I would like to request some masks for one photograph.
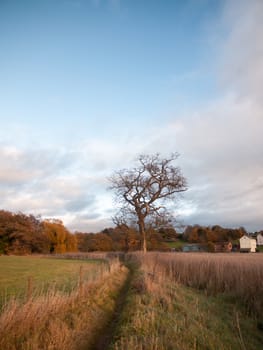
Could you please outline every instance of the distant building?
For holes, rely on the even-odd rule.
[[[263,244],[263,237],[262,233],[260,233],[258,234],[256,240],[257,238],[257,244],[258,246],[262,246]]]
[[[230,242],[216,242],[218,243],[214,243],[214,251],[217,252],[231,252],[232,250],[232,243]]]
[[[240,252],[256,252],[256,247],[257,243],[256,239],[253,239],[245,235],[239,239],[240,243]]]
[[[192,243],[194,244],[187,244],[182,247],[182,251],[185,252],[207,252],[207,245],[202,244],[198,244]]]

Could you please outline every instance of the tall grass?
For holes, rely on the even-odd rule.
[[[257,320],[251,317],[245,312],[242,303],[235,303],[232,298],[225,297],[226,289],[221,287],[220,281],[230,272],[224,269],[232,265],[221,265],[228,261],[234,265],[238,265],[241,270],[242,265],[248,258],[248,265],[251,261],[250,272],[257,261],[256,257],[241,257],[242,261],[239,266],[238,254],[231,262],[227,256],[201,255],[153,253],[133,254],[128,257],[133,261],[140,262],[140,267],[133,281],[126,309],[123,316],[119,334],[111,348],[113,350],[187,350],[191,349],[226,350],[249,349],[254,350],[262,348],[263,334],[257,327]],[[216,281],[216,287],[211,285],[212,281]],[[239,292],[231,289],[232,295]],[[241,277],[239,288],[244,282]],[[256,281],[258,287],[261,281]],[[205,289],[204,293],[198,289]]]
[[[156,254],[152,253],[143,258],[141,255],[136,256],[143,261],[144,265],[148,272],[158,279],[163,274],[179,283],[205,291],[209,295],[214,295],[220,293],[229,295],[239,299],[246,306],[249,311],[258,315],[263,315],[263,254],[212,254],[184,253]]]
[[[90,274],[90,279],[80,270],[78,285],[70,291],[57,290],[54,286],[48,290],[43,291],[37,290],[25,301],[20,298],[13,298],[4,305],[0,317],[0,349],[11,350],[38,350],[36,349],[60,350],[89,349],[92,345],[99,331],[107,321],[114,309],[114,305],[118,292],[124,281],[127,275],[127,269],[122,266],[117,259],[112,259],[106,264],[92,265],[95,273]]]

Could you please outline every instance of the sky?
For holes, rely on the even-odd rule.
[[[113,225],[111,218],[117,210],[112,193],[108,190],[109,184],[108,177],[116,170],[132,167],[138,155],[159,153],[164,157],[174,152],[181,154],[177,162],[188,182],[188,192],[169,206],[179,222],[185,225],[191,224],[210,225],[219,224],[225,227],[245,227],[248,231],[263,230],[263,0],[22,0],[0,0],[0,209],[30,213],[47,218],[60,218],[71,231],[96,232]]]

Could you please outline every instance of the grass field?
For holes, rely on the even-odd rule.
[[[0,314],[0,349],[17,350],[41,349],[46,350],[171,350],[261,350],[263,342],[262,296],[263,290],[263,254],[229,254],[149,253],[145,254],[134,253],[125,255],[125,266],[112,255],[81,254],[61,256],[57,259],[38,257],[0,257],[0,282],[2,293],[10,292],[19,296],[27,294],[27,278],[32,275],[32,283],[37,292],[31,297],[11,299],[5,303]],[[53,286],[56,282],[55,288],[43,290],[43,286]]]
[[[182,248],[186,243],[186,242],[179,240],[178,240],[174,242],[166,242],[166,244],[169,248],[173,248],[177,250],[182,250]]]
[[[46,290],[51,287],[61,290],[68,291],[72,290],[78,284],[80,269],[82,265],[83,280],[90,280],[95,279],[99,266],[104,262],[101,260],[77,260],[45,258],[26,256],[0,256],[0,305],[12,296],[22,297],[27,293],[29,280],[31,279],[32,288],[37,294],[42,290]]]
[[[158,254],[151,254],[137,256],[140,261],[140,269],[136,271],[132,284],[126,307],[123,313],[118,334],[110,350],[140,350],[144,349],[159,350],[190,350],[194,349],[207,350],[262,350],[263,338],[263,333],[258,327],[257,319],[247,313],[245,305],[239,302],[232,296],[226,294],[208,295],[199,289],[186,286],[175,279],[169,268],[169,263],[177,256],[168,254]],[[186,261],[191,259],[191,255],[184,255]],[[165,269],[161,261],[166,258]],[[195,261],[196,268],[200,270],[200,265]],[[200,259],[203,255],[195,255],[196,259]],[[178,267],[182,270],[182,264]],[[213,255],[208,257],[213,259]]]
[[[39,257],[20,257],[11,256],[1,257],[1,287],[4,294],[8,289],[14,297],[5,299],[0,315],[0,349],[9,350],[43,349],[54,350],[68,350],[91,349],[98,341],[99,335],[105,333],[104,329],[111,318],[118,298],[127,277],[128,270],[119,264],[118,259],[87,259],[87,256],[76,257],[76,261],[69,255],[68,259],[54,259]],[[27,277],[32,275],[34,292],[28,297],[27,292]]]

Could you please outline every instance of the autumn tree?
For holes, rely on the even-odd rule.
[[[101,232],[105,233],[111,237],[112,241],[112,246],[113,250],[118,251],[126,251],[126,252],[139,249],[139,241],[140,243],[138,232],[132,227],[127,226],[129,225],[122,223],[118,223],[115,228],[107,228]]]
[[[167,201],[175,198],[177,194],[187,190],[186,180],[179,167],[174,165],[174,161],[178,158],[178,153],[172,154],[167,158],[162,158],[158,153],[154,155],[142,155],[137,158],[138,165],[130,169],[123,169],[115,172],[110,178],[111,185],[110,187],[115,193],[116,197],[122,204],[122,208],[128,212],[133,213],[136,217],[142,244],[142,248],[145,253],[147,249],[146,238],[146,226],[145,228],[146,219],[150,217],[162,217],[166,211],[164,204]]]
[[[13,213],[8,211],[0,210],[0,253],[13,254],[20,254],[43,253],[47,253],[49,244],[48,240],[43,233],[43,226],[40,218],[36,217],[32,215],[27,215],[20,212],[18,213]]]
[[[50,252],[53,253],[59,253],[72,252],[77,251],[77,238],[68,231],[61,220],[53,219],[49,220],[45,220],[43,223],[44,227],[44,232],[50,243]]]
[[[183,238],[189,242],[194,243],[220,242],[229,241],[233,241],[238,239],[247,233],[243,227],[237,228],[224,228],[219,225],[215,225],[211,227],[207,226],[194,225],[194,226],[188,225],[183,234]]]

